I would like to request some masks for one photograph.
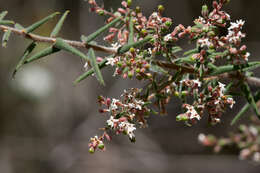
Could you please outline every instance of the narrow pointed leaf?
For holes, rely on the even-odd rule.
[[[234,125],[244,114],[245,116],[245,113],[249,110],[250,106],[250,105],[248,102],[247,104],[243,106],[243,107],[239,112],[233,119],[231,123],[231,125]],[[259,101],[260,99],[260,92],[259,91],[255,94],[254,98],[255,102]]]
[[[10,29],[6,31],[3,36],[2,42],[2,46],[5,47],[6,47],[6,46],[11,34],[11,30]]]
[[[55,53],[61,50],[53,46],[49,46],[51,47],[48,47],[44,49],[33,55],[24,62],[24,64],[30,63],[34,61],[47,56]]]
[[[14,24],[14,21],[8,20],[2,20],[1,22],[0,20],[0,25],[3,25]]]
[[[60,38],[58,38],[57,37],[56,42],[54,46],[59,49],[64,50],[73,54],[80,57],[81,58],[85,60],[89,60],[89,58],[83,53],[77,49],[71,46]]]
[[[130,44],[134,43],[134,27],[133,18],[131,15],[129,23],[129,35],[128,44]]]
[[[161,67],[155,64],[152,64],[151,62],[150,67],[149,69],[153,72],[161,74],[168,74],[168,72]]]
[[[25,30],[25,28],[21,25],[18,23],[16,23],[14,27],[17,29],[21,30]]]
[[[120,21],[122,19],[119,17],[115,19],[109,23],[99,29],[95,32],[86,37],[85,36],[83,37],[84,36],[81,37],[82,41],[86,43],[87,44],[93,40],[105,31],[116,24],[116,23]]]
[[[184,52],[184,54],[182,55],[186,56],[192,54],[198,53],[199,52],[198,48],[193,48],[195,49],[192,49],[188,51]]]
[[[245,113],[249,110],[250,106],[250,104],[248,103],[243,106],[243,107],[236,116],[232,119],[231,124],[232,125],[234,125]]]
[[[254,96],[253,96],[249,86],[246,82],[244,82],[241,87],[241,89],[243,93],[249,104],[250,104],[254,111],[256,115],[260,118],[260,115],[255,101]]]
[[[60,31],[67,16],[70,11],[68,10],[67,10],[60,19],[55,27],[52,32],[50,36],[51,37],[56,37]]]
[[[131,48],[134,47],[132,48],[136,48],[144,45],[148,42],[154,37],[150,36],[147,36],[142,40],[138,41],[134,43],[125,45],[119,48],[118,51],[119,54],[122,54],[126,52]]]
[[[32,42],[26,49],[24,53],[23,54],[23,55],[17,65],[12,75],[13,79],[14,78],[16,73],[24,63],[29,54],[33,51],[36,46],[36,43],[34,42]]]
[[[241,70],[244,71],[242,72],[252,70],[260,66],[260,62],[258,61],[254,61],[256,62],[250,62],[246,64],[238,65],[227,65],[218,67],[212,71],[209,75],[214,76],[212,75],[217,75],[229,72]]]
[[[37,22],[26,28],[26,32],[28,33],[32,32],[36,29],[38,28],[45,23],[57,15],[61,13],[58,12],[56,12],[48,16]]]
[[[178,46],[173,46],[175,47],[172,47],[171,53],[174,53],[172,54],[182,51],[182,48]]]
[[[0,21],[3,20],[6,15],[7,15],[8,11],[2,11],[4,12],[0,13]]]
[[[105,83],[100,70],[98,65],[96,61],[96,57],[93,49],[91,49],[93,48],[89,49],[89,51],[88,55],[90,59],[91,65],[93,68],[96,75],[95,75],[98,81],[103,85],[105,85]]]
[[[74,84],[76,84],[80,82],[88,77],[93,74],[95,73],[93,72],[95,72],[93,68],[91,68],[91,69],[84,73],[80,76],[74,81]],[[103,61],[98,64],[99,69],[101,69],[107,66],[107,64],[106,66],[107,61],[105,58]]]

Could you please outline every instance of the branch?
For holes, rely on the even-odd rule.
[[[23,30],[20,30],[15,28],[2,25],[0,25],[0,31],[1,29],[4,33],[5,32],[9,30],[16,34],[24,37],[28,39],[32,40],[36,42],[41,42],[50,43],[54,44],[56,42],[56,38],[40,36],[35,34],[27,33]],[[106,53],[113,54],[117,53],[117,48],[107,47],[98,45],[88,44],[79,41],[65,40],[63,41],[70,45],[74,47],[80,48],[84,48],[88,49],[92,48],[97,51],[105,52]]]

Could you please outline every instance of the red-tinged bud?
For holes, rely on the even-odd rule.
[[[215,1],[213,1],[213,6],[216,10],[218,7],[218,3]]]
[[[111,139],[111,135],[110,137],[105,131],[104,134],[105,138],[109,141],[111,141],[112,137]]]
[[[231,54],[237,54],[238,52],[236,48],[230,48],[229,51]]]
[[[128,75],[127,73],[124,73],[123,76],[124,79],[126,79]]]
[[[95,0],[90,0],[87,2],[91,5],[96,5],[96,4]]]
[[[119,117],[119,122],[123,122],[127,121],[127,118],[125,117],[121,117],[120,119]]]
[[[103,58],[101,57],[97,57],[96,60],[98,62],[102,62],[103,60]]]
[[[126,8],[127,8],[127,2],[126,1],[122,1],[121,5]]]
[[[116,28],[111,27],[110,29],[109,27],[109,32],[117,32],[119,30]]]
[[[109,106],[110,106],[111,102],[111,100],[112,99],[108,98],[106,100],[106,105]]]
[[[208,86],[208,91],[211,92],[212,92],[213,89],[212,86]]]
[[[247,48],[246,45],[242,45],[244,46],[241,46],[240,50],[241,52],[246,51]]]
[[[121,8],[117,8],[119,9],[117,11],[123,14],[127,13],[125,12],[127,11]]]
[[[179,39],[180,38],[184,37],[186,33],[184,32],[182,32],[178,34]]]
[[[105,41],[112,42],[115,36],[115,33],[114,33],[107,35],[104,39]]]

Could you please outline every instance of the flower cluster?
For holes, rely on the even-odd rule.
[[[201,16],[194,20],[194,25],[185,27],[181,24],[174,26],[172,19],[163,16],[164,7],[159,5],[157,10],[147,17],[143,15],[140,7],[131,10],[132,0],[122,1],[121,6],[116,12],[109,12],[98,6],[94,0],[89,0],[92,6],[92,10],[99,14],[101,10],[105,15],[109,16],[108,23],[120,15],[122,21],[120,24],[109,28],[108,33],[104,38],[113,48],[117,49],[117,53],[112,56],[101,58],[106,60],[105,65],[115,68],[114,76],[120,76],[125,79],[135,77],[139,80],[143,80],[146,84],[142,91],[134,89],[128,90],[122,95],[120,100],[100,97],[98,102],[105,106],[100,112],[109,114],[109,118],[104,129],[107,136],[109,131],[113,131],[117,134],[126,134],[132,142],[135,140],[135,132],[137,124],[146,125],[145,117],[151,112],[158,113],[153,110],[153,106],[159,109],[159,114],[166,114],[166,106],[172,97],[177,97],[183,102],[183,113],[176,116],[176,120],[185,122],[185,124],[190,125],[194,124],[202,119],[204,115],[208,114],[209,124],[216,124],[220,122],[223,114],[228,107],[232,109],[235,102],[229,92],[234,85],[230,84],[226,87],[226,85],[222,83],[220,75],[226,72],[231,72],[236,70],[226,71],[226,67],[220,72],[216,73],[219,66],[219,60],[222,59],[230,65],[246,65],[250,54],[245,45],[241,45],[242,40],[246,35],[241,31],[245,22],[241,19],[233,23],[229,14],[222,9],[228,0],[213,1],[213,8],[211,12],[205,4],[202,8]],[[178,41],[187,37],[195,45],[194,49],[182,53],[182,48],[178,46]],[[244,71],[239,71],[242,77],[245,75]],[[121,48],[127,49],[122,53],[120,52]],[[150,40],[141,42],[150,36]],[[181,51],[183,56],[179,56]]]
[[[98,102],[105,107],[99,110],[100,113],[107,113],[110,117],[106,122],[106,127],[103,129],[104,131],[103,135],[100,137],[91,138],[90,143],[90,147],[95,150],[97,145],[101,143],[103,144],[102,140],[106,138],[106,139],[110,140],[112,136],[108,135],[109,131],[113,131],[117,134],[123,134],[127,135],[131,142],[135,142],[135,136],[134,132],[136,129],[136,125],[139,125],[141,127],[146,127],[146,122],[145,117],[150,113],[150,109],[147,108],[147,103],[142,100],[137,98],[141,90],[136,88],[131,88],[133,89],[125,90],[121,96],[121,100],[115,99],[105,98],[101,96],[99,97]]]
[[[199,134],[198,139],[201,144],[208,147],[214,147],[214,151],[216,152],[220,152],[223,148],[231,147],[235,147],[239,149],[240,150],[239,157],[241,160],[250,159],[256,162],[260,163],[260,145],[259,140],[260,126],[255,124],[251,124],[250,126],[242,125],[240,125],[239,130],[239,132],[235,133],[231,133],[229,137],[227,138],[217,138],[213,135],[209,135]]]

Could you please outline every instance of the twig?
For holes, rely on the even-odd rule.
[[[2,25],[0,25],[0,30],[4,31],[10,30],[14,33],[18,35],[22,36],[26,38],[37,42],[54,43],[56,42],[56,38],[47,37],[41,36],[34,34],[30,33],[26,33],[24,30],[20,30],[15,28]],[[107,47],[98,45],[88,44],[79,41],[65,40],[63,41],[74,47],[81,48],[87,48],[85,49],[93,48],[94,50],[108,53],[113,54],[117,53],[117,48]]]

